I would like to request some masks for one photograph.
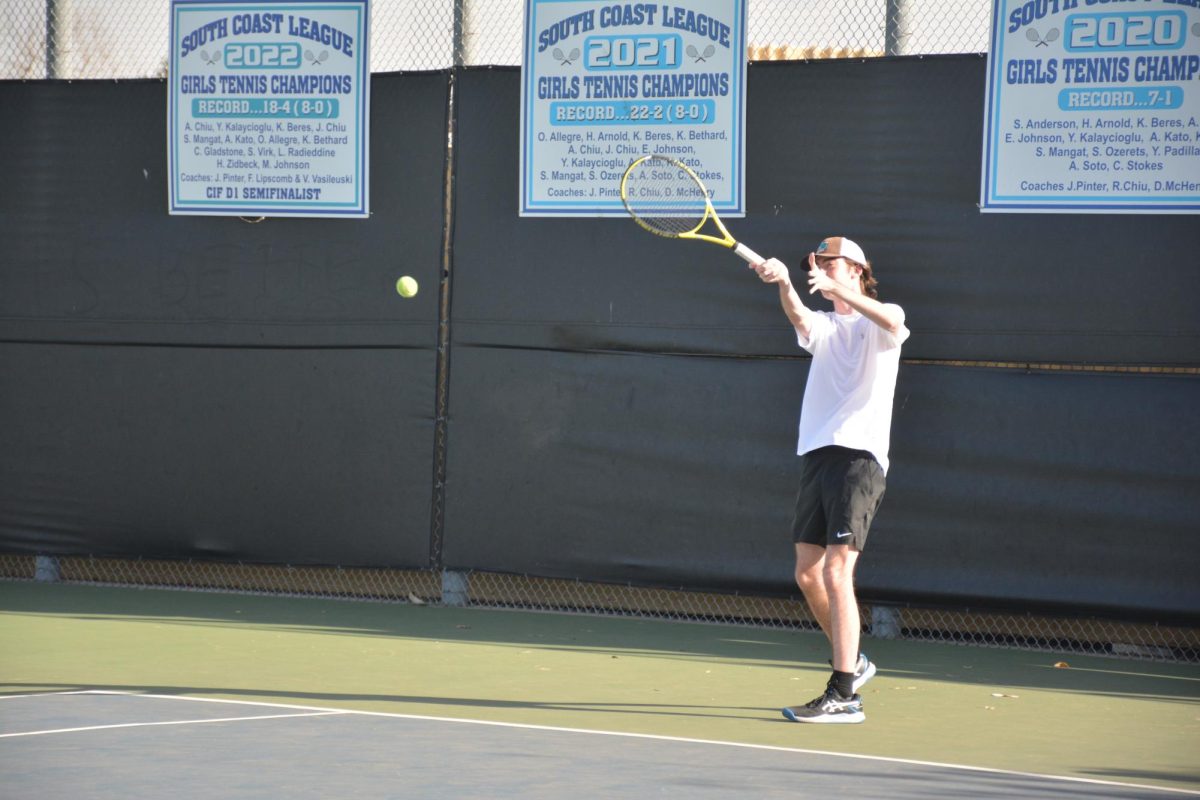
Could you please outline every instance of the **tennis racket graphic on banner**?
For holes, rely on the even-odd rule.
[[[756,264],[765,260],[751,249],[736,241],[729,233],[712,206],[707,188],[693,170],[679,161],[660,154],[654,154],[636,159],[627,168],[621,179],[620,194],[625,208],[637,224],[651,233],[668,238],[689,239],[710,242],[731,249],[750,264]],[[700,232],[711,219],[716,235]]]

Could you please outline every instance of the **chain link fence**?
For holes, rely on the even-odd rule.
[[[301,597],[545,611],[711,623],[803,631],[820,630],[803,599],[597,583],[479,571],[448,571],[235,564],[212,562],[0,555],[0,579],[202,591],[217,591]],[[1039,651],[1068,657],[1072,654],[1200,664],[1200,629],[1100,619],[954,609],[864,604],[861,608],[865,636]]]
[[[787,60],[985,52],[988,46],[991,0],[747,0],[748,55],[751,60]],[[0,79],[128,79],[165,77],[167,69],[169,0],[5,0],[0,5]],[[371,68],[373,72],[437,70],[458,64],[512,66],[521,64],[523,0],[373,0],[371,7]]]

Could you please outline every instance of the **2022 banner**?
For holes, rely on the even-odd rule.
[[[294,0],[287,2],[232,0],[172,0],[168,111],[169,209],[170,214],[330,217],[368,217],[369,0]]]

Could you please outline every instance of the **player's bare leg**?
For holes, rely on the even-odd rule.
[[[795,578],[814,616],[831,644],[834,668],[840,671],[854,672],[858,661],[861,623],[853,582],[853,575],[859,552],[845,545],[832,545],[827,548],[805,543],[796,543],[796,565]]]
[[[795,543],[796,557],[795,579],[805,598],[811,612],[832,645],[833,641],[830,620],[830,605],[824,577],[825,555],[825,548],[807,543]]]
[[[838,723],[857,723],[865,720],[862,701],[856,689],[874,674],[875,669],[865,657],[861,657],[862,673],[858,673],[861,658],[858,652],[860,621],[853,585],[853,572],[859,553],[844,545],[833,545],[823,548],[813,544],[797,543],[795,576],[813,615],[830,641],[835,672],[823,694],[806,704],[782,709],[785,719],[795,722]],[[855,679],[850,691],[837,685],[848,678],[836,673],[848,673]]]
[[[858,551],[846,545],[831,545],[826,548],[823,575],[825,592],[828,599],[829,628],[828,633],[833,648],[833,665],[835,670],[854,673],[859,656],[861,621],[853,582],[855,566],[859,555]]]

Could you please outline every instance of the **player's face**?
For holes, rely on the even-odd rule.
[[[841,257],[824,257],[818,256],[816,260],[817,266],[821,268],[830,279],[856,292],[861,289],[859,277],[861,270],[856,263]]]

